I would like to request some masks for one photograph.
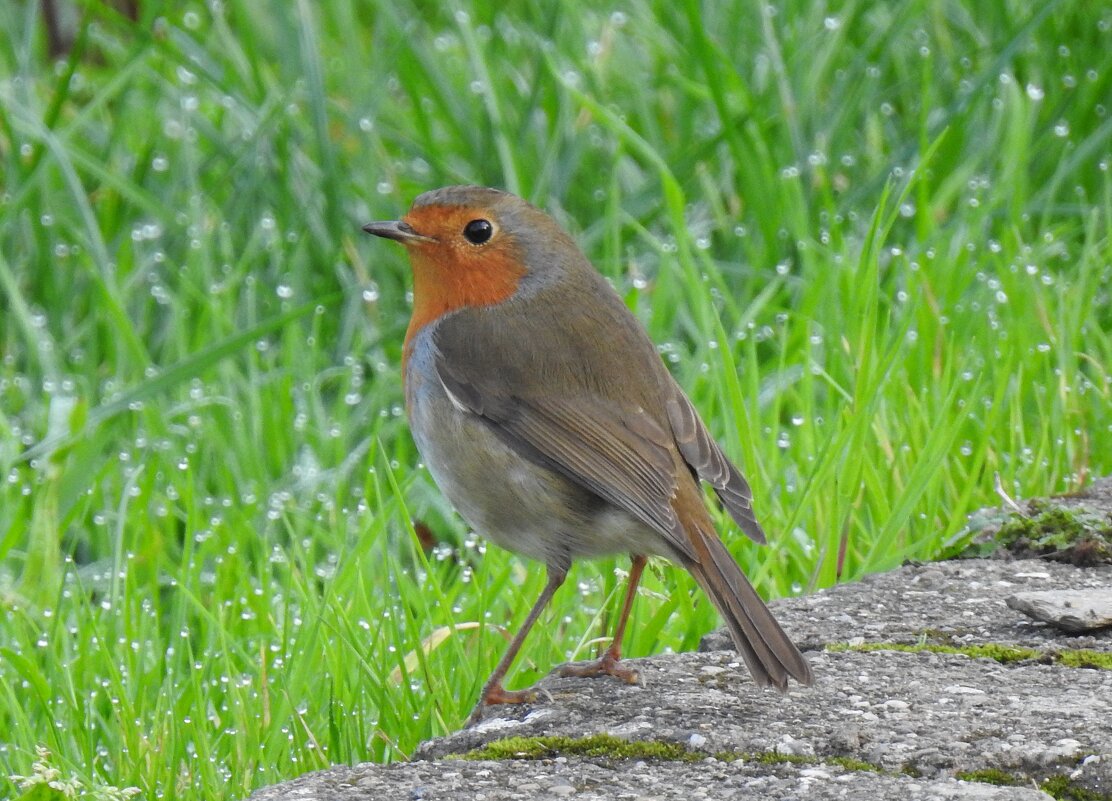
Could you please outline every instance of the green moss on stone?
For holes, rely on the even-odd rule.
[[[766,765],[789,764],[796,765],[810,765],[817,764],[823,760],[814,756],[795,754],[786,754],[773,751],[768,752],[746,753],[730,753],[731,761],[741,760]]]
[[[1066,667],[1112,670],[1112,653],[1083,649],[1062,650],[1045,652],[1035,649],[991,643],[965,646],[956,646],[927,643],[862,643],[858,644],[842,643],[827,643],[826,650],[832,652],[857,651],[861,652],[892,651],[915,653],[924,652],[965,655],[971,658],[987,658],[1005,664],[1042,659],[1051,660]]]
[[[1069,508],[1033,500],[1029,505],[1031,516],[1012,515],[992,536],[971,547],[975,555],[986,555],[1001,547],[1020,556],[1037,555],[1081,565],[1089,565],[1112,562],[1112,528],[1106,516],[1084,507]]]
[[[1091,791],[1076,785],[1064,775],[1055,775],[1037,782],[1040,789],[1059,801],[1109,801],[1109,796]],[[993,768],[979,770],[958,772],[956,778],[966,781],[1001,786],[1030,786],[1035,779]]]
[[[679,744],[656,741],[631,741],[605,734],[597,734],[579,738],[560,736],[526,737],[512,737],[495,741],[461,756],[465,759],[473,760],[538,759],[552,758],[558,756],[579,756],[618,759],[648,759],[691,762],[703,760],[707,755],[691,751]]]
[[[1009,773],[998,769],[991,768],[978,770],[957,772],[956,777],[960,780],[1002,786],[1016,786],[1029,783],[1029,779]]]
[[[1092,791],[1078,786],[1065,776],[1057,775],[1040,782],[1040,789],[1059,801],[1108,801],[1112,796]]]
[[[1095,669],[1112,670],[1112,653],[1102,652],[1086,649],[1073,649],[1059,652],[1056,656],[1056,660],[1063,665],[1070,667],[1091,668]]]
[[[825,649],[829,651],[859,651],[863,652],[884,651],[896,651],[913,653],[924,652],[965,655],[971,658],[988,658],[1004,664],[1040,658],[1042,653],[1034,649],[994,644],[985,644],[962,646],[956,646],[927,643],[908,644],[904,643],[863,643],[859,644],[841,643],[829,643]]]
[[[514,737],[497,740],[475,750],[455,757],[470,760],[533,760],[573,756],[614,759],[632,759],[689,762],[698,762],[711,757],[724,762],[744,761],[768,765],[786,764],[803,765],[833,764],[850,771],[884,772],[879,766],[852,757],[798,755],[775,752],[748,753],[725,751],[710,754],[691,750],[680,744],[657,741],[631,741],[605,734],[597,734],[579,738],[562,736]]]
[[[830,763],[837,765],[849,771],[859,772],[863,771],[881,773],[886,772],[879,766],[865,761],[850,757],[829,757],[818,761]]]
[[[994,660],[1002,664],[1007,664],[1039,658],[1041,654],[1038,650],[1029,648],[1010,646],[993,643],[973,645],[956,647],[948,645],[946,653],[959,653],[974,658],[986,658]]]

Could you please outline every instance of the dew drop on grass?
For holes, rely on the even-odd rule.
[[[179,66],[177,70],[179,80],[187,86],[191,86],[197,82],[197,76],[184,67]],[[186,12],[187,28],[190,15],[191,14],[196,20],[197,14],[192,12]]]

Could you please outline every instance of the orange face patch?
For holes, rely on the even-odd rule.
[[[406,243],[414,278],[414,308],[406,336],[405,350],[408,355],[410,340],[422,327],[459,308],[488,306],[499,303],[512,296],[526,270],[514,241],[501,231],[495,218],[488,210],[434,205],[416,208],[403,218],[417,233],[435,240]],[[464,234],[467,224],[476,220],[488,220],[494,227],[494,232],[484,244],[473,244]]]

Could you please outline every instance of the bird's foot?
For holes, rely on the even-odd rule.
[[[508,691],[499,684],[485,689],[480,699],[466,721],[466,726],[471,726],[482,720],[484,709],[488,706],[507,704],[515,704],[530,703],[536,700],[538,694],[536,690],[532,688],[514,691]]]
[[[637,669],[620,664],[620,658],[608,650],[603,656],[596,660],[581,665],[564,665],[559,670],[559,675],[563,677],[595,677],[603,675],[608,675],[617,678],[627,684],[643,686],[641,675]]]

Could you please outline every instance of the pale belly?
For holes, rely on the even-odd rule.
[[[418,379],[418,386],[407,387],[408,412],[414,439],[433,478],[462,517],[479,533],[503,548],[566,570],[573,559],[625,553],[670,555],[660,534],[636,518],[555,472],[520,455],[478,417],[457,407],[439,384]],[[425,366],[411,362],[410,370]]]

